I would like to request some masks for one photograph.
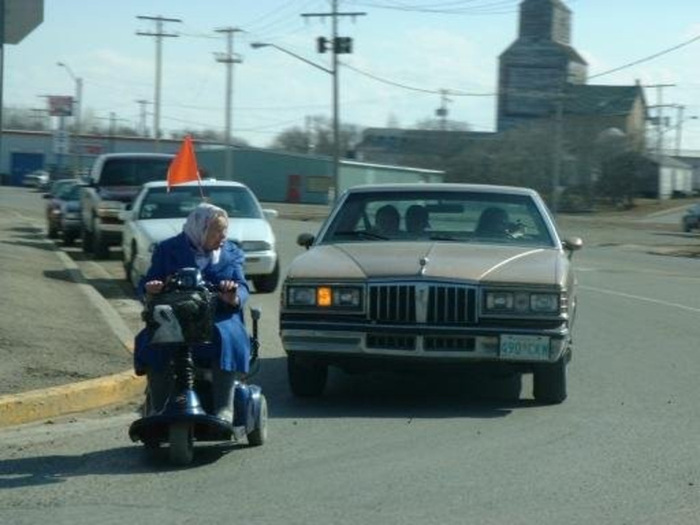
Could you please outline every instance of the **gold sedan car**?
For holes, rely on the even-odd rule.
[[[308,249],[294,260],[284,281],[280,314],[281,339],[288,358],[288,376],[292,392],[298,396],[321,396],[327,381],[328,365],[348,370],[370,369],[374,366],[441,363],[473,365],[505,374],[534,373],[534,398],[541,403],[560,403],[567,397],[566,374],[572,350],[571,332],[576,309],[576,283],[570,255],[582,246],[582,239],[561,240],[547,206],[536,192],[527,188],[458,184],[391,184],[354,187],[341,197],[316,236],[302,233],[297,242]]]

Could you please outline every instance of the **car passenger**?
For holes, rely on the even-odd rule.
[[[474,234],[479,237],[506,237],[510,234],[508,229],[510,224],[508,213],[502,208],[493,206],[485,209],[481,214],[476,228]]]
[[[399,231],[400,219],[400,215],[396,208],[393,205],[387,204],[378,209],[375,216],[375,225],[376,233],[386,237],[392,237],[397,235]]]
[[[417,236],[419,237],[425,235],[426,231],[425,230],[430,227],[427,210],[422,205],[411,205],[407,210],[405,216],[405,221],[406,229],[410,237],[411,236]]]

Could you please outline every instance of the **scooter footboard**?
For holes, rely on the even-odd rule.
[[[142,418],[132,423],[129,429],[129,435],[132,441],[140,441],[146,444],[154,444],[167,442],[169,437],[169,429],[171,425],[178,423],[186,423],[193,426],[193,436],[196,441],[223,441],[230,440],[233,434],[233,426],[227,422],[210,415],[193,415],[189,414],[177,415],[168,414],[162,415],[158,414]]]

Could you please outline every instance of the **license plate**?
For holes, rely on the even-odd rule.
[[[549,360],[550,348],[550,341],[548,337],[542,336],[518,335],[502,335],[500,338],[500,356],[507,359],[520,360],[545,361]]]

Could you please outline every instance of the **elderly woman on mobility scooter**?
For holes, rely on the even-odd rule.
[[[244,254],[236,244],[226,239],[228,220],[227,213],[219,207],[203,202],[190,213],[183,228],[183,232],[158,244],[153,253],[151,266],[141,282],[140,293],[152,298],[163,291],[167,278],[175,272],[184,268],[198,268],[206,282],[218,286],[218,298],[214,320],[213,342],[194,345],[193,356],[195,363],[209,363],[212,371],[212,385],[213,415],[231,424],[233,420],[234,384],[235,379],[248,372],[250,357],[250,341],[243,319],[243,308],[249,295],[249,291],[243,271]],[[172,375],[168,371],[169,356],[149,340],[150,332],[145,328],[136,337],[134,358],[135,370],[138,375],[147,374],[150,403],[146,408],[146,414],[157,413],[163,409],[171,390]]]

